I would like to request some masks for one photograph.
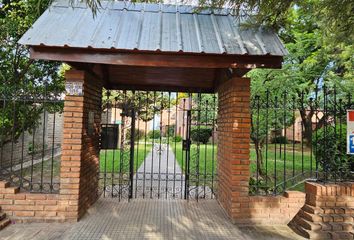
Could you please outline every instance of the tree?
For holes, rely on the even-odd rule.
[[[201,125],[212,125],[214,121],[215,122],[217,114],[217,109],[218,99],[216,95],[214,94],[206,94],[202,93],[204,94],[193,94],[192,97],[192,120],[197,123]]]
[[[135,115],[134,119],[139,119],[145,122],[152,120],[156,115],[161,114],[163,110],[173,106],[169,93],[163,92],[133,91],[116,90],[110,91],[105,90],[103,96],[103,111],[108,111],[109,109],[116,108],[121,110],[121,119],[122,125],[121,129],[122,133],[122,140],[121,138],[122,147],[125,147],[123,143],[127,143],[126,139],[126,130],[131,129],[131,125],[133,114],[133,109]]]
[[[251,93],[251,139],[254,144],[257,161],[257,174],[262,177],[265,176],[263,159],[264,147],[267,144],[272,132],[277,132],[289,127],[294,123],[294,120],[291,109],[292,105],[291,101],[292,95],[285,92],[287,88],[284,84],[279,86],[275,85],[269,85],[263,82],[263,71],[258,71],[253,73]]]
[[[63,90],[63,77],[58,72],[60,64],[40,61],[34,61],[29,58],[29,53],[27,48],[17,43],[19,39],[35,21],[39,15],[36,1],[32,0],[19,0],[15,1],[4,1],[0,11],[0,89],[1,103],[0,128],[1,136],[0,143],[4,144],[9,141],[17,139],[23,131],[31,130],[36,124],[44,108],[48,111],[56,109],[61,107],[54,104],[34,104],[35,99],[52,98],[59,97]],[[26,99],[34,99],[34,101],[20,101],[17,99]],[[41,8],[40,12],[46,8]]]
[[[290,94],[294,94],[300,100],[296,105],[301,117],[304,129],[303,134],[306,141],[307,145],[311,145],[312,133],[323,126],[328,119],[326,118],[317,119],[316,129],[313,129],[313,118],[317,117],[318,109],[322,107],[323,103],[323,85],[326,84],[328,88],[332,88],[337,87],[337,98],[346,98],[346,95],[353,94],[354,83],[353,82],[353,48],[349,45],[342,43],[336,46],[329,44],[326,45],[326,41],[321,40],[324,33],[307,8],[299,8],[290,11],[288,15],[288,27],[282,31],[282,35],[289,53],[284,62],[283,69],[279,70],[257,70],[250,73],[253,82],[252,88],[255,82],[261,82],[263,87],[268,88],[272,86],[286,90]]]

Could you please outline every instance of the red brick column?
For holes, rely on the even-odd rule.
[[[66,73],[66,82],[81,82],[83,85],[83,92],[82,96],[66,96],[64,106],[64,130],[62,146],[62,150],[60,184],[60,205],[70,205],[72,211],[67,210],[61,214],[66,218],[72,218],[79,219],[93,203],[97,200],[99,164],[99,139],[101,108],[102,88],[101,81],[82,71],[71,70]]]
[[[233,78],[220,85],[217,90],[219,99],[218,126],[218,146],[217,150],[218,166],[218,200],[231,218],[238,216],[242,207],[248,207],[249,181],[250,172],[249,168],[250,162],[249,158],[250,152],[250,79],[246,78]]]

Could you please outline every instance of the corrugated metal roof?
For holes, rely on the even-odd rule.
[[[74,6],[69,6],[68,1],[57,1],[46,11],[24,35],[20,40],[20,44],[31,46],[65,47],[105,49],[151,51],[196,53],[242,55],[267,55],[282,56],[288,54],[277,35],[271,31],[260,29],[254,29],[246,30],[240,27],[240,19],[233,16],[231,10],[223,9],[211,11],[207,10],[196,12],[196,8],[191,6],[120,2],[108,1],[103,3],[94,19],[90,9],[84,3],[78,3]]]

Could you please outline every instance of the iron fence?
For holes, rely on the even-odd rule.
[[[152,198],[216,198],[217,188],[217,94],[132,91],[113,91],[105,95],[103,103],[100,162],[100,184],[104,195],[131,198],[135,197]],[[270,91],[265,91],[252,98],[251,111],[252,115],[251,128],[251,165],[250,194],[279,194],[288,189],[300,189],[304,180],[336,181],[353,180],[353,158],[346,154],[346,110],[354,107],[352,97],[337,92],[335,88],[324,87],[318,92],[293,94],[288,93],[276,94]],[[0,99],[0,178],[9,181],[14,185],[35,192],[58,192],[63,118],[62,114],[63,102],[61,94],[8,96],[4,94]]]
[[[252,142],[251,153],[251,169],[250,194],[279,194],[288,189],[302,190],[304,181],[310,179],[327,182],[353,180],[353,166],[354,158],[346,153],[346,115],[347,109],[353,108],[354,104],[350,96],[337,92],[336,88],[328,88],[324,85],[321,90],[310,92],[303,92],[292,94],[285,92],[280,94],[268,90],[253,97],[251,101],[252,105],[251,138]]]
[[[63,101],[59,94],[43,95],[33,95],[24,93],[14,96],[7,94],[3,94],[0,99],[1,106],[0,109],[0,179],[8,181],[13,185],[32,192],[36,192],[55,193],[59,191],[59,179],[61,147],[61,142],[63,123],[62,108],[63,110]]]
[[[216,98],[214,94],[209,94],[145,91],[117,91],[105,92],[102,116],[102,127],[101,140],[100,163],[100,184],[103,196],[108,197],[116,197],[120,200],[135,198],[188,199],[215,198],[217,176],[216,171],[216,140],[215,136],[216,128]]]

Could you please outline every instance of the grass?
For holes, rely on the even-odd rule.
[[[113,169],[113,171],[117,173],[121,171],[124,172],[128,172],[129,170],[130,153],[130,149],[128,146],[122,153],[120,149],[110,150],[100,150],[100,172],[106,172],[111,173]],[[151,150],[151,144],[147,142],[145,150],[145,144],[138,144],[135,146],[134,157],[134,172],[138,169],[145,159],[147,155]]]
[[[312,169],[315,170],[315,158],[311,155],[310,150],[305,148],[302,150],[301,144],[296,144],[293,152],[293,148],[292,144],[287,144],[286,148],[287,150],[284,157],[284,149],[279,150],[279,143],[276,150],[274,144],[269,144],[267,155],[267,162],[265,158],[266,153],[264,148],[263,154],[264,168],[267,164],[267,171],[263,171],[267,173],[267,187],[272,188],[275,184],[279,184],[284,181],[284,165],[285,167],[285,179],[287,180],[294,176],[301,175],[297,180],[295,177],[294,181],[288,181],[286,187],[293,187],[293,189],[303,189],[303,184],[296,185],[296,182],[303,179],[302,173],[309,173],[311,169],[311,159],[312,161]],[[191,150],[191,174],[194,174],[198,168],[201,179],[205,176],[208,178],[215,173],[217,158],[216,156],[217,152],[217,147],[210,144],[205,145],[201,144],[199,148],[199,157],[197,153],[197,145],[192,143]],[[182,145],[178,144],[177,146],[172,145],[173,151],[175,152],[176,158],[183,171],[186,172],[185,153],[182,149]],[[256,177],[256,153],[253,147],[251,149],[250,156],[251,164],[250,166],[251,176]],[[260,185],[264,185],[266,180],[260,181]],[[199,167],[197,161],[199,158]],[[283,163],[285,158],[285,164]]]
[[[193,174],[199,171],[199,174],[209,176],[212,174],[215,174],[216,168],[216,160],[217,162],[216,153],[216,146],[213,147],[211,144],[205,144],[207,145],[201,144],[199,147],[199,155],[198,152],[198,148],[196,144],[192,144],[190,152],[190,173]],[[186,160],[185,151],[182,151],[182,144],[177,142],[176,146],[171,144],[174,153],[175,153],[177,161],[180,166],[185,173],[186,171]]]

